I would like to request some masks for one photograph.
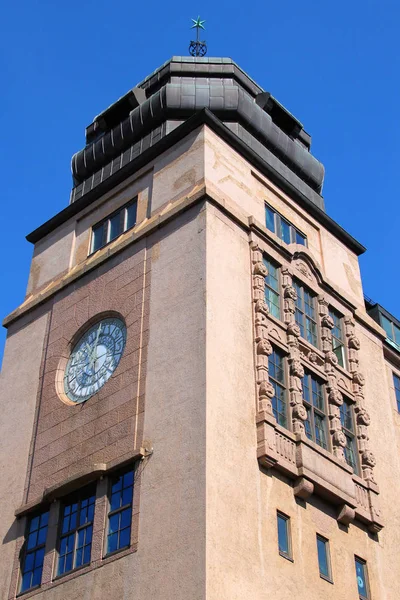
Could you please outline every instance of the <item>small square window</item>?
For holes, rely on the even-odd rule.
[[[361,600],[369,600],[369,588],[368,584],[366,563],[365,561],[355,556],[355,561],[356,577],[358,589],[359,596]]]
[[[279,553],[283,556],[287,558],[292,559],[291,537],[290,534],[290,517],[287,516],[280,512],[278,512],[277,515],[278,542]]]
[[[327,539],[317,534],[317,547],[319,568],[320,576],[330,581],[332,581],[331,567],[330,563],[329,542]]]

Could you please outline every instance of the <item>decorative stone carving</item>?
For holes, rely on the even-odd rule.
[[[330,404],[340,407],[343,403],[343,396],[341,392],[337,389],[336,388],[332,388],[329,393],[329,396],[328,396]]]
[[[333,442],[334,446],[339,446],[343,448],[347,447],[346,446],[346,437],[342,430],[338,430],[334,432],[333,437]]]
[[[304,373],[304,368],[300,361],[295,359],[291,361],[290,370],[292,376],[297,377],[301,379],[304,377],[305,371]]]
[[[360,348],[360,340],[355,335],[351,335],[350,337],[349,335],[348,346],[351,349],[359,350]]]
[[[269,382],[268,365],[268,356],[273,352],[269,337],[268,320],[269,308],[265,300],[265,278],[269,273],[263,261],[262,253],[257,244],[253,243],[251,247],[253,270],[253,298],[255,330],[255,350],[256,372],[258,412],[264,412],[273,418],[273,412],[271,399],[274,397],[274,386]]]
[[[289,285],[285,288],[284,293],[284,298],[292,299],[292,300],[296,301],[297,299],[298,298],[296,289],[292,286]]]
[[[310,352],[308,356],[309,361],[313,364],[316,364],[318,361],[318,355],[314,352]]]
[[[293,321],[289,323],[287,327],[287,331],[288,335],[291,335],[297,338],[299,338],[301,334],[301,332],[300,328],[295,321]]]
[[[321,322],[321,327],[327,328],[331,330],[332,330],[334,326],[334,322],[332,318],[329,314],[326,314],[322,317]]]

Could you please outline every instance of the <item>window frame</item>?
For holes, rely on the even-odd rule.
[[[286,370],[287,358],[286,354],[281,349],[276,346],[273,346],[273,352],[268,356],[269,378],[271,384],[273,385],[275,393],[271,401],[273,413],[278,424],[286,429],[290,430],[289,426],[289,415],[288,392],[288,382]],[[277,378],[271,375],[271,360],[275,353],[282,361],[281,365],[273,364],[276,366],[282,371],[283,377],[283,381],[281,381]],[[278,410],[278,398],[276,395],[276,385],[283,390],[283,394],[284,414]],[[279,415],[283,415],[284,419],[284,425],[279,418]],[[274,399],[276,402],[276,409],[274,406]]]
[[[128,549],[132,546],[132,528],[133,512],[135,487],[136,465],[134,464],[109,474],[107,485],[107,502],[106,519],[104,535],[104,540],[103,559],[113,555]],[[110,518],[117,514],[121,514],[130,507],[129,544],[110,551],[108,551],[108,546],[110,534]],[[117,477],[122,477],[131,471],[133,477],[132,486],[132,494],[130,502],[115,509],[111,509],[111,502],[113,482]],[[120,533],[121,529],[118,529],[118,533]],[[124,489],[123,486],[121,492]]]
[[[277,533],[278,549],[279,555],[288,560],[294,563],[293,555],[293,551],[291,531],[291,518],[280,510],[277,510]],[[285,534],[287,549],[287,551],[281,550],[280,544],[279,533],[279,522],[280,520],[285,523]]]
[[[346,451],[348,447],[344,448],[345,460],[348,465],[353,468],[355,474],[359,476],[360,470],[359,457],[357,441],[356,423],[355,416],[354,406],[354,402],[345,396],[343,396],[343,403],[340,407],[340,418],[342,431],[346,437],[347,441],[350,437],[351,442],[353,446],[353,450],[355,459],[354,465],[349,462]],[[343,425],[342,417],[344,411],[343,406],[348,406],[350,411],[352,423],[352,429],[349,429]]]
[[[135,227],[137,223],[137,219],[138,197],[136,196],[118,209],[114,211],[106,217],[92,226],[90,240],[90,250],[89,255],[93,254],[115,240],[124,233]],[[119,214],[119,231],[117,235],[112,238],[110,238],[111,221]],[[127,227],[128,223],[128,209],[134,205],[136,206],[135,217],[135,222],[129,227]],[[101,245],[95,248],[94,249],[95,231],[100,229],[102,227],[102,238]]]
[[[282,298],[280,290],[281,290],[281,272],[280,274],[281,266],[277,262],[272,259],[266,254],[264,252],[263,257],[263,262],[269,271],[269,266],[273,267],[276,272],[277,290],[275,290],[268,280],[271,274],[265,277],[265,301],[268,306],[270,311],[270,315],[279,320],[281,320],[282,314]],[[267,296],[267,289],[277,296],[278,304],[273,303]],[[271,309],[271,304],[278,309],[278,316],[275,315]]]
[[[45,550],[47,541],[49,522],[50,511],[49,507],[45,510],[44,510],[30,514],[27,518],[24,537],[23,550],[20,562],[18,587],[19,591],[18,595],[24,594],[41,587],[43,571],[43,567],[45,558]],[[33,555],[33,564],[35,564],[36,558],[36,552],[43,550],[43,558],[40,573],[40,582],[34,585],[30,585],[30,586],[22,590],[24,575],[29,572],[32,573],[31,578],[31,584],[32,582],[33,576],[36,569],[25,571],[26,561],[28,555]],[[37,540],[41,529],[45,529],[45,535],[44,542],[37,544],[30,549],[28,549],[28,545],[29,537],[34,531],[37,532]],[[31,531],[30,526],[35,518],[39,518],[39,527],[35,530]],[[41,526],[42,518],[47,514],[47,521],[44,527]]]
[[[328,582],[333,583],[332,568],[331,564],[330,549],[330,544],[328,539],[320,534],[316,533],[317,550],[318,564],[320,577]],[[318,542],[322,542],[324,545],[324,551],[327,568],[328,573],[326,574],[321,571],[321,565],[319,549]]]
[[[397,410],[400,414],[400,376],[394,372],[392,372],[394,389],[395,393],[395,397],[397,406]],[[396,386],[396,380],[398,381],[398,385],[399,387]]]
[[[345,340],[343,324],[343,317],[336,309],[329,305],[329,316],[333,319],[334,325],[331,333],[332,337],[332,350],[338,359],[338,365],[346,370],[347,364],[346,347]],[[342,358],[342,365],[336,351],[340,349],[341,350],[340,354]],[[340,338],[334,333],[335,329],[339,329],[341,336]],[[335,349],[335,342],[338,342],[338,344]],[[337,325],[338,322],[339,328]]]
[[[307,434],[307,428],[305,429],[306,433],[306,437],[322,448],[327,451],[331,450],[329,441],[327,403],[325,389],[325,382],[311,371],[305,368],[305,373],[302,379],[302,386],[303,390],[302,395],[303,403],[307,411],[307,415],[311,416],[306,419],[310,423],[311,439]],[[315,415],[322,418],[324,427],[323,430],[325,441],[325,446],[319,443],[317,439],[315,421]],[[320,394],[317,394],[322,400],[324,411],[314,404],[314,389],[312,384],[313,380],[320,388]],[[304,380],[308,381],[307,387],[310,394],[310,398],[309,400],[305,397]]]
[[[354,554],[355,565],[356,579],[357,589],[360,600],[370,600],[370,592],[368,574],[367,564],[366,560],[365,560],[358,556]],[[358,580],[357,567],[357,563],[361,565],[363,570],[363,575],[365,587],[366,595],[360,593],[359,589]]]
[[[319,330],[317,318],[317,311],[316,304],[317,294],[300,280],[296,278],[293,278],[292,283],[297,293],[297,299],[295,303],[295,321],[302,331],[301,337],[314,347],[319,348]],[[304,296],[305,291],[312,299],[313,318],[306,313],[306,304]],[[307,328],[308,321],[315,325],[315,342],[308,339],[307,335],[309,331]],[[302,322],[300,323],[297,317],[299,312],[302,316]],[[301,301],[301,306],[298,305],[299,301]],[[299,294],[299,290],[301,290],[302,294]]]
[[[285,217],[277,211],[269,204],[265,201],[265,227],[270,231],[276,235],[282,241],[287,244],[293,244],[293,243],[302,245],[306,247],[308,246],[307,241],[307,236],[299,229]],[[282,231],[282,221],[288,225],[289,229],[290,241],[288,242],[284,239]],[[274,230],[267,226],[267,212],[269,209],[273,214]],[[304,244],[299,243],[297,240],[298,233],[304,240]]]
[[[58,528],[56,549],[57,547],[57,559],[55,567],[55,579],[61,578],[82,568],[89,566],[91,562],[94,520],[95,516],[97,487],[97,480],[95,483],[85,487],[60,500],[60,506]],[[91,526],[91,534],[89,560],[78,565],[76,563],[77,550],[80,548],[77,544],[79,540],[79,532],[83,530],[88,530]],[[72,557],[72,568],[61,573],[59,572],[61,556],[60,552],[62,540],[69,537],[73,534],[74,538]],[[76,515],[76,526],[63,534],[62,532],[64,516],[65,516],[64,510],[68,505],[73,506],[73,504],[78,504]],[[87,510],[89,510],[89,506],[93,505],[93,517],[91,521],[87,521],[82,526],[80,523],[80,517],[82,509],[82,501],[88,500]],[[84,559],[84,547],[90,544],[85,544],[82,546],[83,552]],[[94,498],[94,503],[90,502],[90,498]],[[68,551],[62,556],[67,556]],[[65,569],[66,558],[64,561],[64,567]],[[84,539],[86,542],[86,533]],[[72,509],[70,514],[72,515]]]

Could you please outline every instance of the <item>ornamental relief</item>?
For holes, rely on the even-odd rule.
[[[295,269],[315,284],[320,275],[317,267],[314,272],[310,265],[310,258],[297,257],[292,263],[292,268],[281,267],[282,298],[282,320],[286,327],[286,332],[278,327],[269,316],[269,308],[265,300],[265,277],[269,274],[263,259],[263,252],[257,244],[253,243],[251,248],[253,269],[253,302],[254,306],[256,377],[258,389],[258,412],[268,413],[270,419],[274,419],[271,401],[274,397],[274,387],[269,380],[269,366],[268,359],[273,351],[271,341],[277,340],[287,348],[287,358],[289,369],[289,378],[287,387],[291,421],[289,430],[296,434],[305,434],[305,422],[307,418],[307,410],[303,401],[302,380],[305,374],[304,363],[325,381],[326,388],[328,429],[333,455],[346,464],[345,451],[347,440],[342,428],[341,409],[343,402],[342,390],[354,404],[356,431],[362,476],[367,481],[374,482],[373,471],[375,459],[369,447],[368,429],[370,418],[364,406],[364,393],[365,379],[359,368],[360,341],[355,334],[355,323],[351,317],[344,318],[345,339],[348,361],[349,380],[338,368],[338,358],[333,350],[332,341],[332,334],[335,324],[329,312],[329,303],[321,294],[316,299],[319,334],[321,342],[319,350],[315,351],[300,339],[301,335],[300,327],[295,321],[297,292],[293,284],[293,277]]]

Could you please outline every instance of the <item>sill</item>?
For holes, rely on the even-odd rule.
[[[334,583],[332,579],[320,573],[320,578],[329,583],[333,585]]]
[[[90,562],[89,562],[74,568],[55,577],[54,577],[52,581],[57,581],[65,577],[78,572],[90,566]]]
[[[105,560],[118,554],[127,550],[132,546],[128,545],[127,545],[104,555],[102,559]]]
[[[41,586],[41,584],[38,584],[36,585],[18,593],[16,596],[16,598],[18,598],[39,589]]]
[[[289,561],[289,562],[294,563],[294,559],[292,557],[285,553],[281,551],[279,551],[279,555],[283,558],[284,558]]]

